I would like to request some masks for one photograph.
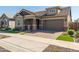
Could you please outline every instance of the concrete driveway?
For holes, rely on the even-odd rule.
[[[27,33],[27,35],[29,35],[41,37],[51,39],[55,39],[63,33],[64,32],[60,32],[52,31],[54,32],[49,33],[51,32],[39,32],[31,33]]]
[[[0,42],[0,46],[1,46],[6,49],[10,51],[17,52],[39,52],[43,51],[47,46],[48,48],[48,44],[43,43],[31,40],[26,39],[28,40],[19,38],[13,37],[8,37],[10,38],[1,39]]]

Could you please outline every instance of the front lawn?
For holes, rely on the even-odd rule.
[[[74,42],[74,38],[68,35],[60,35],[57,39],[57,40],[61,40],[65,41]]]

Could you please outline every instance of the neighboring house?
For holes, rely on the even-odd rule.
[[[15,20],[12,18],[10,18],[9,21],[9,28],[14,29],[15,27]]]
[[[45,11],[35,12],[33,12],[23,9],[14,16],[15,22],[15,28],[16,28],[20,30],[51,30],[60,31],[67,30],[68,27],[70,22],[72,21],[71,16],[71,8],[69,7],[54,7],[50,8],[46,8]]]
[[[8,28],[9,26],[9,19],[4,13],[0,18],[0,28]]]
[[[14,19],[10,17],[5,15],[4,13],[0,18],[0,28],[13,28],[11,29],[15,28],[15,20]]]

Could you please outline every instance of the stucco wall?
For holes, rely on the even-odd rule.
[[[21,17],[16,17],[15,20],[15,28],[19,28],[23,30],[23,18]],[[20,24],[18,24],[19,21]]]
[[[14,27],[15,29],[15,21],[9,21],[9,27],[13,29]]]

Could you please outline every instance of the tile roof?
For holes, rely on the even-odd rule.
[[[68,11],[69,12],[67,7],[65,8],[63,8],[60,12],[60,13],[56,15],[58,16],[63,16],[68,15]]]
[[[41,12],[36,12],[34,13],[38,16],[42,16],[48,13],[45,11],[39,11]]]
[[[5,13],[1,15],[3,16],[0,17],[0,19],[4,18],[8,18],[8,15],[7,17]]]
[[[59,13],[55,14],[51,14],[47,15],[47,11],[42,11],[34,13],[38,16],[64,16],[68,15],[68,7],[65,7],[61,9]]]

